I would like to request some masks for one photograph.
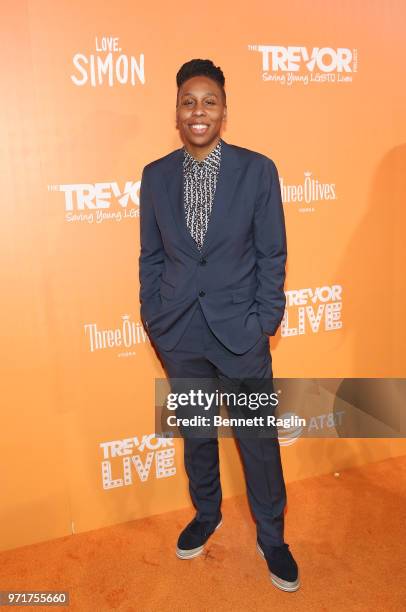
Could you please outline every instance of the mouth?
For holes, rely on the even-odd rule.
[[[206,124],[202,123],[192,123],[194,124],[189,124],[189,128],[192,133],[196,135],[202,135],[206,133],[209,128],[210,127]]]

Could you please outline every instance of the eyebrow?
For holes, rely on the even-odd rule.
[[[217,97],[217,94],[213,92],[205,92],[207,93],[203,95],[211,95]],[[191,96],[195,95],[191,92],[186,92],[182,94],[181,97],[188,95],[193,95]]]

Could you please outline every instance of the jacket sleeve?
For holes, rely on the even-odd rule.
[[[156,220],[151,193],[149,186],[147,169],[144,167],[142,175],[140,189],[140,245],[139,268],[139,276],[140,286],[139,299],[141,306],[141,317],[148,328],[148,318],[161,303],[160,296],[160,279],[162,272],[164,261],[164,249],[160,231]]]
[[[257,265],[257,278],[258,286],[256,296],[258,307],[259,319],[264,333],[271,336],[275,335],[284,314],[286,299],[284,291],[285,273],[285,268],[287,256],[287,247],[285,223],[278,172],[274,162],[269,158],[265,158],[258,194],[255,206],[254,230]]]

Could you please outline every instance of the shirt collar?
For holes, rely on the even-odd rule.
[[[184,158],[183,165],[184,173],[191,173],[197,169],[201,169],[205,168],[209,172],[217,174],[219,172],[221,159],[221,145],[222,141],[220,137],[220,139],[216,146],[203,160],[199,161],[197,160],[183,147],[184,154]]]

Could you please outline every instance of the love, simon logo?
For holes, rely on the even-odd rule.
[[[81,87],[86,86],[95,87],[104,85],[110,87],[128,85],[132,86],[139,85],[144,85],[146,81],[145,70],[145,60],[143,52],[136,56],[124,53],[119,41],[119,37],[109,36],[97,36],[95,40],[93,53],[83,52],[78,52],[74,54],[72,59],[73,71],[70,75],[70,79],[75,86]]]

